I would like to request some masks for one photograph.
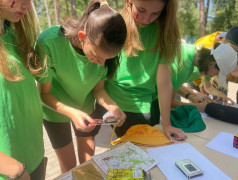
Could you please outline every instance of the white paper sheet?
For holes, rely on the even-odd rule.
[[[168,180],[185,180],[187,179],[185,175],[175,166],[175,161],[185,159],[189,159],[193,162],[202,170],[203,170],[204,174],[201,176],[193,178],[193,180],[216,180],[220,179],[225,180],[230,180],[230,178],[213,164],[205,157],[192,146],[188,143],[181,143],[179,144],[169,145],[165,146],[147,149],[148,153],[155,159],[159,162],[158,166],[162,172]]]
[[[233,143],[234,135],[229,133],[223,132],[222,132],[218,134],[213,140],[209,142],[206,146],[207,147],[214,150],[231,156],[234,157],[238,158],[238,149],[237,149],[233,147]]]

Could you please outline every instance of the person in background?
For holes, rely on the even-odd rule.
[[[223,87],[219,86],[218,81],[217,83],[216,77],[211,78],[204,76],[203,76],[191,82],[188,82],[188,87],[192,89],[193,89],[197,90],[193,93],[197,94],[187,99],[189,99],[194,102],[195,99],[198,99],[198,96],[202,97],[200,93],[196,92],[200,92],[205,95],[206,102],[219,102],[219,101],[225,104],[229,102],[234,103],[231,99],[227,97],[227,87],[225,86]],[[215,43],[220,42],[218,43],[223,43],[225,40],[226,32],[217,31],[217,32],[205,36],[198,39],[194,44],[200,47],[204,47],[210,49],[214,46]],[[196,67],[194,70],[194,74],[197,74],[198,70]],[[182,86],[180,91],[186,91],[184,86]],[[207,98],[209,94],[211,98]]]
[[[44,118],[43,122],[58,159],[62,174],[76,166],[76,157],[72,140],[71,129],[71,121],[73,126],[77,142],[78,157],[81,164],[90,159],[94,152],[95,147],[94,142],[94,134],[98,133],[99,128],[95,128],[96,126],[92,112],[95,99],[96,96],[99,103],[103,97],[112,103],[108,105],[101,104],[117,118],[121,121],[116,125],[121,126],[125,120],[126,116],[113,100],[109,97],[104,89],[104,80],[112,78],[115,71],[118,65],[118,55],[123,47],[127,36],[127,31],[125,22],[122,16],[116,11],[111,8],[106,1],[96,0],[92,0],[89,4],[80,20],[73,20],[69,19],[60,26],[55,26],[45,30],[40,35],[38,39],[36,49],[42,59],[47,55],[48,72],[47,76],[37,79],[41,98],[43,104]]]
[[[125,113],[127,117],[125,122],[121,127],[117,127],[115,131],[118,137],[122,137],[130,127],[137,124],[144,124],[155,125],[160,123],[160,114],[162,119],[162,124],[165,135],[170,139],[173,135],[176,140],[183,140],[186,138],[186,134],[180,129],[172,127],[170,120],[170,113],[172,93],[172,85],[170,75],[170,67],[177,55],[180,61],[180,34],[176,18],[177,4],[177,0],[125,0],[124,6],[122,13],[126,22],[128,31],[128,37],[120,61],[120,65],[114,79],[105,81],[105,88],[109,95]],[[97,105],[95,110],[99,117],[106,112],[100,105]],[[103,103],[110,105],[110,102],[104,99]]]
[[[193,72],[195,67],[197,67],[199,71],[198,75],[202,75],[210,77],[217,76],[220,84],[224,86],[226,84],[226,80],[227,76],[235,70],[237,66],[237,52],[230,45],[222,43],[216,43],[211,50],[206,48],[196,49],[196,46],[185,44],[182,45],[182,55],[184,62],[185,66],[181,71],[177,73],[176,66],[173,66],[175,73],[172,77],[172,81],[174,89],[173,97],[176,95],[177,91],[183,83],[187,82]],[[172,104],[173,108],[183,105],[188,104],[195,105],[200,112],[203,112],[207,104],[203,102],[191,103],[186,103],[173,99]]]
[[[37,35],[36,20],[33,12],[31,8],[31,0],[0,0],[0,90],[0,161],[0,180],[10,179],[11,180],[15,179],[30,180],[40,180],[44,179],[45,172],[44,165],[44,152],[43,135],[42,120],[43,116],[42,107],[40,99],[35,82],[34,76],[39,76],[44,65],[37,56],[33,48]]]
[[[226,37],[226,41],[228,41],[235,50],[237,53],[238,51],[238,26],[236,26],[232,28],[227,32]],[[236,68],[235,71],[232,72],[230,78],[230,82],[231,80],[232,78],[234,83],[235,82],[238,83],[238,68]],[[236,97],[236,102],[238,105],[238,92],[237,90]],[[229,78],[228,79],[229,81]]]

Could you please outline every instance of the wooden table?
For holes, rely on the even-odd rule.
[[[204,131],[195,133],[187,133],[187,139],[184,141],[175,141],[175,143],[182,143],[186,142],[191,144],[194,147],[209,160],[232,179],[238,179],[237,166],[238,168],[238,159],[219,152],[213,150],[209,148],[205,147],[209,142],[221,132],[227,132],[233,134],[238,134],[238,125],[236,125],[228,123],[213,119],[204,119],[204,123],[205,122],[207,127]],[[152,179],[157,180],[157,179],[162,180],[166,179],[165,177],[157,166],[156,166],[150,170],[150,172]],[[104,177],[106,176],[103,172],[96,164],[93,160],[91,160],[78,166],[77,168],[84,165],[88,163],[92,163],[96,168]],[[154,126],[160,130],[162,129],[161,125]],[[60,178],[64,176],[65,174],[61,175],[54,179],[56,180]],[[146,150],[146,148],[144,147],[140,147],[144,150]]]

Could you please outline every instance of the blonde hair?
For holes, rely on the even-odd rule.
[[[16,49],[22,61],[26,68],[30,70],[33,74],[35,76],[39,76],[42,70],[45,67],[46,63],[45,64],[46,58],[43,64],[40,59],[37,55],[34,49],[34,44],[35,44],[38,33],[38,31],[35,16],[33,11],[31,9],[19,22],[13,23],[9,23],[15,34],[15,41],[14,43],[17,48]],[[24,79],[24,78],[20,72],[19,68],[16,62],[8,59],[8,53],[4,46],[3,45],[1,41],[0,44],[0,72],[6,80],[11,81],[19,81]],[[9,67],[13,66],[13,68]]]
[[[157,27],[158,37],[157,41],[159,45],[159,60],[160,60],[165,57],[165,62],[170,66],[175,60],[177,56],[178,60],[176,66],[180,67],[181,65],[181,52],[180,48],[181,41],[179,29],[176,16],[177,8],[178,5],[177,0],[160,0],[165,3],[165,7],[162,12],[158,18],[155,22]],[[138,30],[131,12],[131,8],[128,0],[125,0],[124,9],[123,7],[122,14],[126,23],[128,32],[127,39],[125,47],[125,51],[127,56],[136,56],[138,51],[140,51],[144,49],[139,35]],[[140,1],[147,1],[145,0],[137,0]]]

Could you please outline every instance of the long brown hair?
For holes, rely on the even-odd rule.
[[[42,63],[40,59],[34,50],[34,44],[35,44],[38,33],[36,21],[34,12],[31,10],[27,12],[27,13],[19,22],[13,23],[9,22],[5,20],[6,27],[7,26],[11,26],[15,34],[15,48],[21,58],[21,60],[27,69],[28,69],[32,72],[34,76],[39,76],[41,72],[41,71],[44,67],[45,62]],[[24,78],[21,74],[21,73],[17,64],[13,61],[8,59],[8,53],[7,51],[1,42],[0,43],[0,72],[6,80],[12,81],[16,81],[23,80]],[[14,66],[11,69],[10,66]]]
[[[181,58],[180,45],[181,41],[179,29],[176,16],[177,8],[177,0],[160,0],[165,3],[165,7],[162,12],[158,18],[155,22],[157,26],[158,37],[157,41],[159,45],[159,60],[160,60],[165,57],[165,62],[169,65],[171,65],[174,61],[177,56],[178,60],[179,61],[175,64],[180,67]],[[135,56],[137,55],[137,51],[139,51],[143,50],[143,46],[141,42],[139,34],[133,16],[132,17],[131,7],[129,4],[129,0],[125,0],[124,7],[122,11],[122,14],[125,20],[127,27],[128,35],[127,40],[125,46],[125,51],[127,56]],[[145,0],[138,0],[141,1],[147,1]]]
[[[117,11],[113,10],[110,6],[106,5],[101,6],[102,0],[92,0],[89,4],[80,20],[76,20],[68,19],[62,24],[64,36],[70,39],[73,46],[77,47],[80,42],[78,36],[79,31],[85,30],[87,38],[91,44],[95,45],[108,51],[118,50],[122,49],[126,40],[127,35],[127,31],[125,22],[122,16]],[[107,60],[104,65],[108,67],[107,77],[112,77],[119,63],[119,58],[115,56],[114,60]]]

